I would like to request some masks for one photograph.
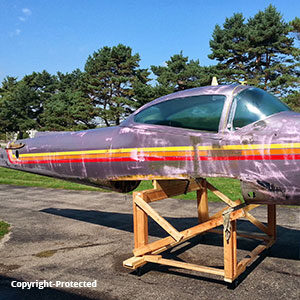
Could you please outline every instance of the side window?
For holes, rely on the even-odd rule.
[[[156,105],[154,105],[142,111],[138,114],[135,116],[134,121],[139,123],[156,124],[160,124],[163,120],[163,118],[161,112],[160,107]]]
[[[221,95],[203,95],[197,96],[174,99],[162,102],[145,109],[136,115],[134,121],[138,123],[143,123],[161,125],[184,128],[207,131],[217,132],[225,100],[225,96]]]
[[[237,95],[234,100],[236,105],[236,109],[233,121],[233,126],[235,129],[243,127],[247,125],[263,119],[273,114],[283,111],[290,110],[285,104],[275,97],[260,89],[254,88],[248,88]]]

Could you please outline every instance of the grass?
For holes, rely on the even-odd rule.
[[[242,199],[242,196],[240,192],[240,184],[239,180],[228,178],[208,178],[207,180],[213,185],[217,188],[221,190],[220,191],[233,200]],[[136,190],[141,191],[145,189],[149,189],[153,188],[151,181],[143,181],[138,187]],[[183,199],[187,200],[196,199],[196,192],[190,192],[185,195],[181,195],[173,198]],[[220,201],[219,200],[219,198],[215,195],[212,192],[208,191],[208,197],[209,201],[214,202]]]
[[[0,184],[9,184],[21,186],[64,189],[77,190],[96,191],[103,192],[104,190],[99,188],[87,186],[75,183],[57,179],[47,177],[38,175],[5,168],[0,168]],[[220,190],[229,197],[234,200],[238,199],[242,199],[240,191],[240,184],[238,180],[225,178],[209,178],[208,181]],[[142,181],[136,190],[139,191],[147,189],[151,189],[153,187],[151,181]],[[196,198],[195,192],[192,192],[185,195],[176,196],[175,198],[190,200]],[[219,199],[214,194],[209,191],[208,193],[208,197],[210,201],[218,201]]]
[[[2,221],[0,221],[0,239],[6,234],[10,231],[9,230],[10,225]]]
[[[0,184],[8,184],[22,186],[24,186],[50,188],[65,189],[77,190],[100,191],[104,191],[98,188],[87,186],[75,183],[57,179],[39,175],[23,172],[17,170],[2,168],[0,168]]]

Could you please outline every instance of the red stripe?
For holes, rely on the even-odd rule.
[[[187,160],[193,160],[193,157],[143,157],[145,158],[139,160],[128,157],[123,157],[125,158],[101,158],[81,159],[64,159],[58,160],[60,159],[54,160],[43,160],[37,161],[31,160],[33,161],[15,161],[12,163],[23,164],[36,164],[55,163],[72,163],[93,162],[124,162],[129,161],[133,162],[154,161],[166,161]]]
[[[300,159],[300,155],[299,154],[295,155],[289,155],[253,155],[237,156],[233,156],[213,157],[200,157],[199,160],[206,160],[210,161],[218,160],[222,161],[227,160],[298,160]]]
[[[46,160],[34,161],[36,160],[26,161],[16,160],[12,161],[8,154],[9,161],[13,164],[36,164],[59,163],[71,163],[94,162],[132,162],[155,161],[190,161],[195,159],[191,156],[187,156],[163,157],[145,157],[139,160],[130,157],[118,158],[102,158],[80,159],[64,159]],[[300,160],[300,154],[296,155],[252,155],[246,156],[248,155],[242,156],[215,156],[217,157],[209,156],[202,156],[198,157],[199,160],[204,161],[224,161],[229,160],[227,161],[238,160]]]
[[[11,164],[15,164],[15,162],[11,159],[10,155],[9,150],[6,150],[6,151],[8,158],[8,159]]]
[[[299,154],[295,155],[289,155],[252,155],[236,156],[232,156],[212,157],[200,157],[199,160],[204,160],[211,161],[218,160],[216,161],[237,160],[298,160],[300,159],[300,155]]]

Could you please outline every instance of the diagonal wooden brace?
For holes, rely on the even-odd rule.
[[[229,198],[218,190],[218,189],[213,186],[213,185],[206,181],[206,185],[208,189],[224,202],[229,206],[232,207],[236,206],[236,203]]]
[[[135,249],[133,252],[135,256],[140,256],[149,253],[154,252],[158,253],[161,248],[163,251],[178,244],[179,242],[174,242],[173,238],[169,236],[160,240],[158,240],[148,244]],[[180,242],[182,242],[192,238],[197,235],[204,232],[223,224],[223,217],[221,216],[219,217],[205,222],[195,226],[187,229],[180,232],[184,238]],[[244,208],[243,210],[242,208],[232,212],[230,216],[230,220],[232,221],[245,216]]]
[[[165,231],[169,233],[172,238],[177,242],[178,242],[183,238],[183,234],[182,234],[178,231],[168,222],[162,217],[147,203],[140,197],[136,195],[135,199],[135,203],[149,216],[162,227]]]

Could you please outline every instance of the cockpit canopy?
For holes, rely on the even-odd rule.
[[[212,132],[218,132],[219,127],[222,114],[226,114],[231,117],[222,119],[230,123],[227,127],[236,130],[252,123],[256,122],[276,113],[290,110],[285,104],[275,97],[262,90],[257,88],[249,87],[238,93],[232,100],[230,107],[230,113],[225,112],[224,105],[226,100],[226,96],[221,94],[209,94],[186,97],[182,97],[164,101],[145,108],[134,116],[134,122],[184,128]]]

